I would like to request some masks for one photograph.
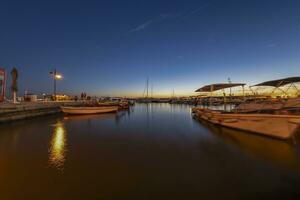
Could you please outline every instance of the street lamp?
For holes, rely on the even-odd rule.
[[[55,77],[55,79],[60,80],[58,79],[62,79],[62,75],[58,74],[56,74]]]
[[[57,73],[56,69],[55,69],[49,73],[52,75],[53,79],[53,84],[54,88],[53,86],[53,91],[54,101],[56,101],[56,80],[59,80],[63,78],[61,74]]]

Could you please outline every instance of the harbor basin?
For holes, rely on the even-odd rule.
[[[29,199],[161,199],[297,199],[300,194],[300,140],[296,138],[288,142],[278,140],[201,123],[194,119],[191,112],[192,106],[163,103],[139,103],[129,110],[111,114],[76,116],[71,116],[59,114],[13,122],[0,125],[0,199],[6,200]]]

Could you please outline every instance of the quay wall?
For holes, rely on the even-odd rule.
[[[0,104],[0,123],[3,123],[35,117],[47,115],[54,114],[62,112],[60,108],[60,106],[69,106],[80,105],[83,103],[81,102],[25,102],[27,103],[12,104],[4,103]]]

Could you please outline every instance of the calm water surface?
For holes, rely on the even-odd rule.
[[[52,116],[36,119],[21,121],[0,126],[0,199],[138,199],[298,199],[300,192],[300,151],[299,140],[289,143],[203,124],[193,120],[190,111],[191,107],[184,105],[154,104],[138,104],[129,112],[92,116]]]

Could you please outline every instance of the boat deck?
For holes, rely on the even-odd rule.
[[[294,135],[299,129],[300,123],[300,116],[296,115],[282,115],[260,114],[226,114],[215,111],[213,111],[206,109],[199,109],[194,111],[196,117],[200,120],[204,120],[214,124],[220,125],[226,127],[254,133],[275,138],[284,140],[291,139]]]

